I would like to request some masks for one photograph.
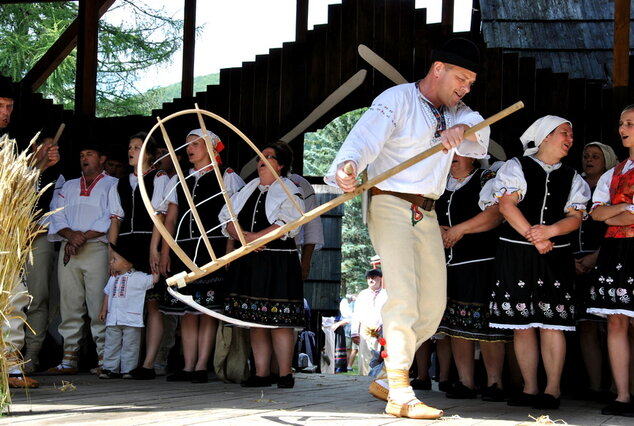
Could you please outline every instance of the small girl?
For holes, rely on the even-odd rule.
[[[144,327],[143,318],[143,311],[146,290],[152,288],[159,278],[158,272],[151,275],[134,270],[135,253],[123,247],[118,247],[111,243],[111,257],[110,264],[113,275],[109,279],[104,289],[104,300],[102,309],[99,315],[99,319],[106,322],[104,357],[103,365],[99,378],[103,379],[120,378],[133,378],[130,373],[138,364],[142,328]]]

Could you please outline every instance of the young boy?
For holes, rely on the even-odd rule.
[[[145,292],[159,280],[159,274],[150,275],[134,269],[134,253],[110,243],[111,255],[110,263],[112,274],[104,289],[104,300],[99,319],[106,322],[105,344],[103,367],[99,379],[122,378],[131,378],[130,371],[137,367],[143,325],[143,309],[145,298]]]

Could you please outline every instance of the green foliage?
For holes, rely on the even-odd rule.
[[[142,94],[133,88],[138,78],[138,73],[148,67],[169,62],[174,52],[180,47],[183,21],[169,17],[163,8],[157,9],[146,1],[119,0],[106,14],[99,24],[97,115],[102,116],[137,114],[149,114],[147,106],[156,102],[154,93]],[[38,3],[0,5],[0,74],[11,77],[15,81],[20,81],[77,16],[78,6],[76,2]],[[69,55],[38,90],[45,97],[72,109],[74,105],[76,58],[76,50]]]
[[[368,234],[367,226],[363,224],[362,219],[361,197],[357,197],[345,204],[342,231],[342,262],[341,269],[342,282],[341,289],[342,295],[349,293],[356,293],[367,287],[364,277],[365,272],[370,268],[369,260],[375,253]],[[324,175],[349,132],[367,108],[363,108],[342,115],[317,132],[305,134],[304,147],[304,174],[314,176],[320,176]]]
[[[179,82],[163,87],[159,87],[151,89],[141,94],[132,97],[131,101],[139,104],[138,106],[144,110],[146,115],[149,114],[153,110],[161,108],[163,103],[171,102],[176,98],[180,98],[181,94],[181,83]],[[194,93],[206,91],[207,85],[215,85],[219,84],[219,73],[214,73],[194,78]]]

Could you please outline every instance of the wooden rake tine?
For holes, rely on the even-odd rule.
[[[221,188],[223,198],[228,207],[232,219],[236,228],[240,242],[244,245],[246,244],[244,233],[238,223],[234,218],[238,218],[235,214],[234,209],[227,192],[221,172],[220,172],[216,158],[218,154],[214,146],[207,133],[207,129],[200,109],[197,103],[195,103],[195,108],[200,127],[203,132],[204,139],[212,164],[216,178]],[[208,248],[212,260],[216,261],[216,256],[210,244]]]
[[[204,273],[208,274],[274,240],[336,207],[357,196],[379,183],[426,158],[443,150],[443,144],[438,144],[431,148],[390,169],[358,186],[355,190],[344,194],[302,215],[299,219],[274,230],[244,246],[239,248],[212,262],[202,266]],[[464,135],[468,136],[494,123],[524,107],[523,102],[519,101],[465,131]],[[200,276],[192,273],[182,272],[167,279],[167,285],[183,287],[186,283],[196,279]]]

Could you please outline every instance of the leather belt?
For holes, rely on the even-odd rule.
[[[382,190],[377,187],[371,187],[370,191],[371,195],[391,195],[409,202],[421,208],[426,211],[430,211],[434,210],[436,200],[420,195],[414,194],[397,192],[393,191],[386,191]]]

